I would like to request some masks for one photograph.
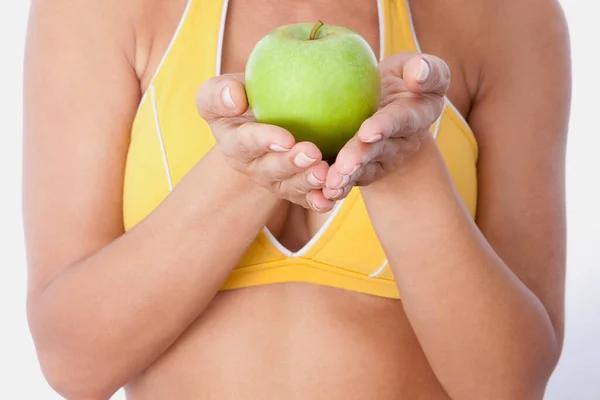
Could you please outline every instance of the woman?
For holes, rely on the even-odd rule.
[[[41,366],[50,385],[67,399],[107,399],[122,386],[132,400],[167,399],[541,399],[562,348],[565,250],[564,160],[570,96],[569,48],[565,23],[557,2],[472,0],[434,1],[335,1],[215,0],[32,1],[26,57],[24,203],[29,270],[28,315]],[[282,128],[255,123],[247,106],[243,77],[246,60],[256,41],[278,25],[319,20],[353,29],[366,39],[381,62],[382,104],[328,166],[313,143],[298,143]]]

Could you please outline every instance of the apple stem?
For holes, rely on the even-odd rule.
[[[314,40],[316,35],[320,28],[324,25],[322,21],[318,20],[313,27],[310,34],[309,40]]]

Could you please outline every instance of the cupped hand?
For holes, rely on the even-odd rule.
[[[259,185],[269,190],[281,198],[319,212],[324,212],[332,209],[334,202],[324,197],[322,189],[327,177],[328,165],[322,158],[322,154],[314,144],[307,142],[296,143],[292,134],[280,127],[257,123],[249,109],[245,90],[243,74],[225,74],[208,80],[202,84],[197,93],[196,101],[199,114],[209,125],[220,150],[231,167],[247,176]]]
[[[409,53],[398,53],[383,60],[380,65],[382,84],[381,100],[379,110],[362,124],[358,132],[339,152],[334,163],[329,169],[323,194],[328,199],[337,200],[344,198],[354,186],[366,186],[392,172],[418,151],[421,139],[440,116],[444,106],[445,95],[450,83],[450,72],[446,63],[439,58],[429,55]]]

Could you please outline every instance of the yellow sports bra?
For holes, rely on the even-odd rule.
[[[153,211],[185,175],[214,144],[214,139],[208,126],[198,115],[195,103],[195,93],[202,82],[220,73],[221,53],[228,0],[189,0],[172,40],[147,90],[141,100],[132,129],[125,173],[123,210],[125,229],[129,230]],[[299,251],[291,252],[279,243],[267,228],[263,229],[223,285],[222,290],[285,282],[302,282],[324,285],[384,297],[399,298],[399,293],[385,255],[372,226],[358,188],[354,188],[345,200],[339,201],[326,222],[312,239]],[[476,141],[467,123],[447,99],[443,114],[431,128],[455,184],[471,215],[475,215],[477,195],[476,163],[478,150]],[[378,0],[380,31],[380,54],[382,58],[401,51],[420,52],[414,32],[407,0]]]

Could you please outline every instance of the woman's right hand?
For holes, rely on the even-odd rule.
[[[245,89],[243,74],[226,74],[210,79],[201,85],[197,93],[196,101],[199,114],[209,125],[219,148],[230,166],[234,169],[246,175],[253,181],[281,198],[319,212],[325,212],[333,209],[334,201],[324,197],[322,189],[325,184],[329,166],[322,158],[321,152],[313,143],[307,142],[296,143],[292,134],[283,128],[272,125],[257,123],[248,105]]]

